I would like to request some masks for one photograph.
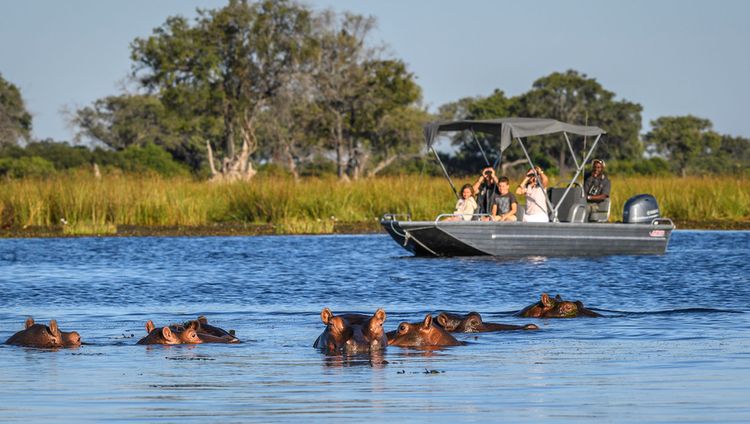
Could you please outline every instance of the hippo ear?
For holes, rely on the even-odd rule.
[[[432,316],[431,314],[427,314],[424,319],[423,324],[422,324],[424,328],[428,328],[431,326],[432,322]]]
[[[380,308],[375,312],[374,316],[377,320],[383,322],[385,321],[387,316],[385,311],[381,308]]]
[[[172,337],[172,332],[168,326],[164,326],[166,327],[162,327],[161,332],[162,336],[166,339],[168,339]]]
[[[563,300],[560,294],[558,294],[555,296],[555,300],[559,302],[561,302]]]
[[[32,317],[28,317],[25,322],[25,329],[27,329],[34,325],[34,320]]]
[[[443,328],[448,327],[448,320],[446,314],[443,312],[441,312],[437,317],[437,323],[441,325]]]
[[[554,304],[546,292],[541,295],[541,302],[543,306],[548,307],[552,307],[555,305]]]
[[[331,319],[333,316],[333,314],[329,308],[325,307],[322,311],[320,316],[323,323],[327,325],[329,324]]]
[[[148,320],[145,325],[145,327],[148,333],[150,334],[155,328],[155,327],[154,323],[150,320]]]
[[[49,327],[53,334],[54,333],[59,333],[59,328],[58,328],[56,320],[51,320],[49,324]]]
[[[207,318],[204,316],[202,315],[198,317],[197,321],[201,324],[208,324]]]

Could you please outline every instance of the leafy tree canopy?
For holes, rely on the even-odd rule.
[[[2,74],[0,74],[0,146],[10,144],[17,144],[19,140],[30,140],[32,125],[32,115],[27,111],[19,89],[14,85],[3,78]]]

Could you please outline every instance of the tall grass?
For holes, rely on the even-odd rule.
[[[4,228],[43,227],[63,226],[67,234],[106,234],[114,232],[118,225],[141,226],[174,226],[187,227],[226,223],[271,223],[278,233],[324,233],[333,231],[333,222],[371,222],[386,213],[407,213],[417,220],[432,220],[438,214],[452,211],[456,198],[443,178],[411,176],[375,178],[344,183],[332,178],[312,178],[297,182],[288,178],[259,176],[251,181],[228,184],[215,184],[179,177],[111,175],[98,179],[82,172],[51,179],[5,180],[0,186],[0,223]],[[750,221],[750,181],[746,178],[708,177],[614,177],[612,181],[612,220],[620,220],[623,203],[631,196],[640,193],[650,193],[656,196],[664,215],[676,221]]]

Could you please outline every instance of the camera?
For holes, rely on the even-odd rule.
[[[490,177],[492,174],[492,172],[488,170],[489,171],[485,171],[484,174],[485,177]]]

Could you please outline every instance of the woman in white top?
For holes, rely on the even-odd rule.
[[[470,221],[474,212],[477,208],[477,204],[473,196],[473,190],[471,184],[465,184],[461,190],[461,198],[457,201],[456,208],[454,212],[455,216],[450,217],[445,220],[449,221],[460,221],[458,220]]]
[[[549,222],[549,217],[546,198],[543,187],[547,187],[548,179],[539,166],[527,172],[526,176],[516,190],[516,194],[526,196],[526,208],[523,220],[525,222]],[[538,178],[541,179],[542,185],[538,185]]]

